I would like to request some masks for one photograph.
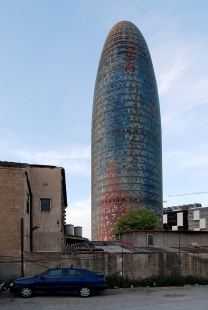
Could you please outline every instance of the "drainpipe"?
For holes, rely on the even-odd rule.
[[[33,252],[33,229],[32,231],[33,223],[33,201],[32,194],[31,192],[30,201],[30,252]]]
[[[30,182],[29,180],[27,171],[25,171],[26,178],[27,184],[29,190],[30,200],[30,208],[29,212],[30,216],[30,252],[33,252],[33,229],[32,231],[33,223],[33,197],[31,189]]]
[[[23,218],[21,218],[21,276],[24,277],[24,225]]]

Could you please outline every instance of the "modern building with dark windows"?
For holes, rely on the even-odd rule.
[[[164,230],[173,231],[208,231],[208,207],[204,207],[199,203],[196,203],[192,204],[187,204],[185,205],[168,207],[163,209],[163,226]]]
[[[162,203],[162,151],[160,110],[156,80],[149,50],[144,38],[139,29],[129,21],[120,21],[110,31],[104,45],[101,56],[96,79],[94,94],[92,120],[92,240],[115,240],[115,230],[116,220],[124,215],[128,206],[132,206],[135,210],[143,206],[155,210],[159,218],[161,229],[163,212]]]

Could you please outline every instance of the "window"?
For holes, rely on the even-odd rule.
[[[62,271],[62,269],[58,269],[56,270],[51,270],[45,273],[43,277],[46,279],[59,279],[61,275]]]
[[[177,226],[183,226],[183,212],[178,212],[177,215]]]
[[[49,199],[40,199],[40,211],[50,211],[51,207],[51,200]]]
[[[206,219],[204,218],[205,219],[200,219],[200,229],[206,229]]]
[[[163,224],[167,224],[168,223],[167,218],[167,214],[163,214]]]
[[[81,272],[77,270],[69,269],[68,271],[67,269],[64,275],[64,278],[83,278],[84,276]]]
[[[200,220],[200,210],[194,210],[194,221],[196,221]]]
[[[154,245],[154,235],[152,234],[147,234],[147,245],[152,246]]]

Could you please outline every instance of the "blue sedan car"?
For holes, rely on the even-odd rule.
[[[20,295],[26,298],[30,297],[36,292],[56,293],[57,292],[75,292],[82,297],[89,297],[92,292],[98,292],[106,290],[106,283],[104,274],[100,273],[95,273],[86,269],[70,266],[72,267],[63,267],[51,268],[39,275],[34,276],[30,277],[24,277],[13,281],[10,285],[10,291],[15,294]]]

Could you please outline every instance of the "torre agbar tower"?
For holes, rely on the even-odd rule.
[[[128,207],[132,206],[135,210],[144,206],[149,210],[153,209],[159,217],[160,227],[162,227],[162,151],[160,110],[157,86],[153,67],[148,47],[143,36],[138,28],[132,22],[122,21],[114,25],[107,37],[102,52],[97,73],[94,94],[92,120],[92,240],[115,240],[115,228],[117,219],[124,215]]]

